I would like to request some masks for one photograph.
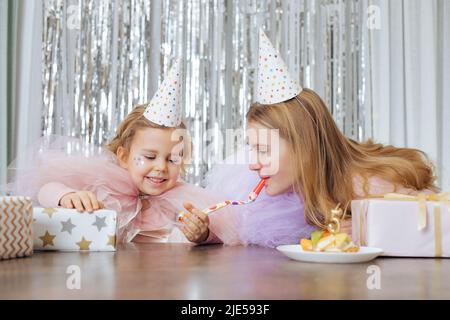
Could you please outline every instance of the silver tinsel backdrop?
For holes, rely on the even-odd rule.
[[[372,135],[371,75],[368,66],[370,51],[369,30],[367,26],[369,0],[123,0],[103,1],[81,0],[45,0],[43,10],[43,53],[42,57],[44,104],[42,116],[42,133],[69,135],[100,145],[111,139],[118,124],[135,105],[149,101],[176,57],[184,57],[185,78],[183,92],[185,118],[193,140],[194,161],[188,172],[187,180],[198,184],[217,159],[226,156],[229,152],[217,137],[225,137],[226,129],[242,129],[245,125],[245,114],[252,102],[258,46],[258,29],[263,28],[286,61],[292,75],[296,75],[303,87],[311,88],[321,95],[329,107],[337,123],[347,136],[360,140],[366,139]]]

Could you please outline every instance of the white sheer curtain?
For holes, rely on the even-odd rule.
[[[8,2],[5,0],[0,0],[0,185],[6,182],[6,169],[8,148],[7,137],[7,82],[7,56],[8,12]]]
[[[440,185],[445,190],[450,190],[450,31],[450,0],[397,0],[393,1],[383,0],[371,0],[372,4],[380,8],[380,29],[371,30],[372,50],[371,68],[373,77],[374,120],[374,138],[384,143],[421,149],[427,153],[436,165]]]
[[[24,150],[40,136],[42,101],[41,53],[42,33],[42,0],[30,1],[21,0],[17,1],[0,0],[0,65],[1,69],[0,82],[0,185],[6,182],[6,178],[8,162],[15,158],[18,150]]]
[[[18,13],[17,44],[16,52],[17,56],[16,67],[16,87],[15,94],[16,126],[16,131],[14,135],[17,139],[15,143],[16,148],[12,153],[17,156],[17,150],[22,150],[27,147],[37,139],[40,135],[42,100],[42,83],[41,70],[42,54],[41,50],[42,36],[42,0],[28,1],[19,1]]]

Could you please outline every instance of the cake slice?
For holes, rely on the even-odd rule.
[[[359,247],[354,244],[350,236],[345,233],[338,233],[334,234],[327,231],[319,230],[312,232],[311,239],[301,239],[300,244],[304,251],[321,252],[359,252]]]

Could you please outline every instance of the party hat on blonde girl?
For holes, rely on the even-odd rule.
[[[181,90],[182,68],[181,60],[177,59],[170,70],[145,110],[144,115],[146,118],[154,123],[168,127],[177,127],[181,122],[182,117],[181,98]]]
[[[259,42],[259,54],[258,71],[256,97],[256,101],[263,104],[273,104],[286,101],[298,95],[302,91],[302,87],[298,83],[290,74],[285,63],[264,32],[260,29]]]

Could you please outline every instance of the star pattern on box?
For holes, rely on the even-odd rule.
[[[285,63],[263,31],[261,29],[259,39],[259,52],[256,94],[256,101],[263,104],[274,104],[286,101],[298,95],[302,90],[301,86],[298,83],[290,74]]]
[[[43,243],[43,247],[46,247],[47,245],[52,246],[54,246],[53,240],[55,239],[56,235],[52,235],[46,230],[45,234],[39,237],[39,239],[41,239]]]
[[[89,247],[92,242],[93,241],[90,241],[86,240],[84,236],[83,236],[81,240],[79,242],[75,243],[79,246],[80,250],[87,250],[91,249]]]
[[[76,227],[77,226],[73,224],[71,220],[71,218],[70,218],[66,221],[61,221],[62,227],[61,232],[69,232],[67,233],[72,234],[72,229]]]
[[[53,208],[45,208],[41,211],[44,213],[48,215],[50,219],[51,217],[52,219],[53,214],[58,211]]]
[[[108,240],[107,245],[110,245],[114,247],[116,246],[116,235],[108,235]]]
[[[106,220],[106,216],[101,218],[97,216],[95,216],[95,222],[91,224],[95,226],[96,226],[99,232],[100,232],[102,228],[106,227],[107,225],[105,221]]]
[[[34,208],[32,213],[33,217],[33,241],[35,250],[53,250],[72,251],[76,250],[103,251],[116,251],[117,212],[106,209],[95,211],[91,214],[81,214],[74,209],[62,208]]]
[[[168,127],[177,127],[181,122],[182,111],[181,102],[182,94],[181,96],[182,65],[181,60],[177,59],[162,83],[148,105],[143,115],[149,120],[154,123]]]

